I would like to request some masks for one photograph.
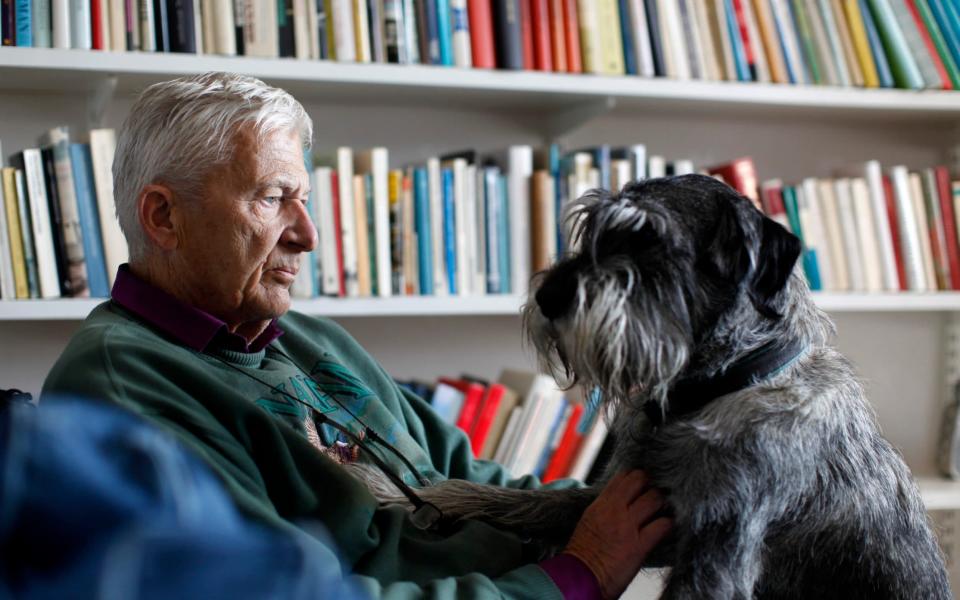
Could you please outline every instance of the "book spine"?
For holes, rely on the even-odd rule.
[[[71,47],[70,3],[70,0],[51,0],[52,44],[54,48],[66,49]]]
[[[879,258],[882,266],[883,282],[884,289],[888,291],[897,291],[899,287],[894,256],[889,222],[886,216],[885,202],[883,192],[882,171],[878,161],[873,160],[866,162],[866,169],[865,173],[870,194],[870,200],[874,223],[875,233],[879,248]]]
[[[486,262],[488,267],[486,274],[486,290],[488,294],[501,294],[501,281],[498,232],[499,214],[499,203],[497,195],[498,178],[498,169],[492,168],[484,168],[484,203],[486,211]]]
[[[948,0],[929,0],[929,6],[934,17],[947,43],[947,46],[955,63],[960,67],[960,15],[957,10],[952,10]]]
[[[419,167],[414,170],[414,182],[415,214],[418,248],[419,275],[420,291],[421,295],[434,295],[433,278],[434,277],[432,231],[432,213],[429,188],[429,178],[426,168]]]
[[[374,210],[373,215],[375,226],[375,236],[377,252],[372,257],[377,266],[377,288],[379,297],[390,297],[392,288],[391,281],[392,273],[391,260],[390,227],[390,213],[388,152],[386,148],[375,148],[372,152],[372,166]]]
[[[61,217],[61,227],[65,253],[66,274],[69,284],[70,295],[76,297],[89,295],[88,280],[84,251],[83,234],[79,216],[78,203],[70,154],[69,136],[65,128],[57,128],[48,133],[52,146],[53,169],[58,192],[59,210]]]
[[[108,275],[112,286],[119,266],[127,260],[128,254],[126,241],[121,231],[116,215],[111,167],[113,163],[116,144],[115,133],[112,129],[100,129],[90,131],[90,145],[101,230]]]
[[[925,31],[932,42],[938,57],[946,72],[945,80],[950,82],[950,89],[960,89],[960,69],[936,20],[932,12],[928,0],[915,0],[915,4],[923,23],[922,31]],[[957,49],[960,51],[960,44]]]
[[[895,83],[889,62],[880,38],[875,20],[867,4],[867,0],[858,0],[860,10],[871,51],[871,55],[876,66],[880,87],[887,88],[894,87]]]
[[[895,257],[900,291],[906,291],[906,275],[905,266],[903,260],[903,247],[902,228],[897,216],[896,200],[891,181],[889,177],[885,175],[883,178],[884,196],[886,201],[886,211],[890,224]]]
[[[852,43],[863,74],[865,86],[869,88],[879,87],[880,83],[862,15],[860,11],[860,0],[842,0],[844,12],[846,16]]]
[[[453,65],[468,68],[473,66],[471,43],[472,32],[468,12],[468,0],[450,0],[451,37],[453,58]]]
[[[924,275],[924,268],[919,236],[919,229],[910,193],[907,168],[903,166],[894,166],[890,172],[895,192],[898,216],[904,241],[903,250],[905,270],[907,281],[907,288],[912,291],[924,291],[926,287]]]
[[[483,68],[492,69],[497,67],[494,42],[492,6],[491,0],[467,0],[469,17],[472,65],[476,68]]]
[[[521,33],[519,0],[492,0],[493,9],[496,61],[498,67],[513,70],[523,69],[523,57]]]
[[[44,179],[42,158],[39,149],[25,149],[22,154],[24,169],[24,175],[28,197],[30,216],[36,258],[40,298],[56,298],[61,296],[60,277],[57,266],[52,228],[46,187]]]
[[[140,20],[139,26],[140,30],[141,50],[147,52],[153,52],[157,50],[156,41],[156,27],[154,11],[154,5],[152,0],[139,0],[139,10],[138,12]],[[96,33],[93,38],[96,39]]]
[[[33,232],[32,217],[24,172],[22,168],[17,168],[15,172],[15,179],[17,207],[20,216],[21,236],[23,241],[24,261],[27,273],[28,293],[29,298],[37,298],[41,297],[36,251]]]
[[[927,86],[916,59],[911,52],[909,44],[891,3],[887,0],[866,0],[871,11],[880,37],[887,52],[892,73],[897,86],[907,89],[921,89]]]
[[[533,68],[540,71],[554,71],[551,41],[551,27],[549,13],[549,0],[529,0],[534,61]]]
[[[447,289],[451,295],[456,295],[458,290],[457,271],[457,247],[455,202],[454,195],[454,177],[451,169],[443,168],[441,172],[442,182],[442,198],[443,250],[445,258]]]
[[[16,46],[25,47],[33,47],[32,9],[31,0],[14,0],[14,21],[16,30],[14,38]]]
[[[32,0],[31,18],[32,26],[32,46],[39,48],[49,48],[52,43],[51,7],[50,0]]]
[[[14,294],[17,299],[25,299],[30,297],[30,292],[27,272],[26,255],[24,247],[25,241],[22,234],[22,228],[18,204],[15,169],[11,168],[1,168],[0,173],[0,183],[3,187],[4,208],[5,212],[14,284]]]
[[[77,213],[80,230],[82,231],[82,242],[90,296],[96,298],[105,298],[109,296],[110,289],[102,247],[102,240],[96,210],[96,191],[94,186],[92,164],[89,145],[73,143],[69,148],[77,205]]]
[[[437,27],[438,55],[439,60],[436,64],[447,66],[452,66],[454,63],[453,58],[451,22],[451,0],[433,0],[435,11]]]

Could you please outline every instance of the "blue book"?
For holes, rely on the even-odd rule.
[[[15,6],[15,12],[16,46],[21,47],[29,47],[33,46],[32,28],[31,0],[14,0]]]
[[[727,19],[727,26],[730,36],[732,50],[738,81],[752,81],[749,66],[747,63],[745,51],[739,31],[732,0],[722,0],[725,4],[725,11]]]
[[[440,64],[446,66],[453,66],[452,33],[452,26],[450,0],[435,0],[437,9],[437,33],[439,45]]]
[[[424,21],[426,25],[427,41],[427,50],[428,56],[420,58],[425,65],[442,65],[443,63],[440,59],[440,38],[437,29],[437,2],[434,0],[422,0],[422,4],[425,17]]]
[[[960,15],[951,4],[950,0],[929,0],[928,4],[946,42],[946,44],[954,61],[960,64]]]
[[[778,11],[772,10],[772,14],[775,28],[777,33],[778,44],[781,50],[790,83],[799,84],[805,83],[803,76],[803,66],[792,62],[792,56],[788,53],[785,38],[788,34],[788,28],[793,26],[783,22]]]
[[[88,144],[72,143],[69,150],[83,244],[84,256],[86,264],[88,282],[91,298],[108,298],[110,293],[109,282],[102,246],[102,238],[96,202],[96,194],[90,148]]]
[[[632,22],[629,11],[629,0],[618,0],[619,13],[624,60],[625,72],[629,75],[636,75],[638,71],[636,56],[634,35],[632,27]]]
[[[565,426],[564,417],[569,414],[568,409],[569,405],[566,400],[558,404],[558,411],[552,423],[546,445],[543,449],[532,474],[541,479],[550,459],[555,451],[559,441],[558,437],[562,434],[562,428]]]
[[[816,253],[814,249],[809,248],[805,242],[800,219],[798,203],[795,188],[786,185],[783,189],[783,195],[784,207],[787,214],[789,224],[792,231],[803,242],[802,265],[811,290],[821,290],[821,284]]]
[[[894,83],[892,72],[886,55],[872,14],[867,4],[866,0],[859,0],[859,5],[868,41],[877,69],[880,86],[884,88],[894,88]]]
[[[507,179],[504,175],[500,175],[498,179],[498,198],[500,206],[498,225],[499,229],[498,234],[501,282],[500,293],[509,294],[512,290],[511,282],[512,278],[510,258],[511,238],[510,233]]]
[[[499,167],[493,166],[484,167],[484,176],[483,197],[485,212],[484,227],[485,242],[486,290],[488,294],[501,294],[502,277],[500,271],[499,240],[500,204],[498,192]]]
[[[443,215],[443,226],[445,258],[449,293],[453,295],[457,294],[456,247],[456,220],[457,216],[455,210],[454,178],[452,169],[443,168],[441,173],[442,181]]]
[[[425,167],[419,167],[414,170],[414,200],[415,226],[417,237],[417,249],[419,276],[419,287],[421,295],[430,295],[434,294],[433,269],[433,260],[430,213],[428,175]]]

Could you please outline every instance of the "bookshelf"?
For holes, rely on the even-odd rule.
[[[359,148],[388,145],[392,166],[472,146],[481,154],[515,144],[541,145],[555,140],[568,149],[604,142],[619,146],[639,142],[670,159],[689,158],[702,166],[752,154],[761,179],[779,177],[794,182],[805,176],[829,176],[835,167],[877,158],[887,167],[901,163],[913,168],[952,162],[960,140],[960,93],[877,90],[477,70],[427,66],[407,66],[164,54],[100,52],[3,47],[0,51],[0,134],[4,156],[35,144],[40,132],[63,123],[82,133],[92,126],[119,127],[135,93],[152,82],[212,70],[238,71],[287,89],[302,101],[315,122],[315,149],[323,154],[343,144]],[[838,323],[837,346],[857,365],[886,436],[900,449],[919,479],[930,510],[960,510],[960,485],[936,478],[935,460],[946,379],[960,368],[946,351],[960,312],[960,292],[919,294],[820,293],[816,300]],[[427,378],[465,372],[494,378],[502,367],[534,368],[534,359],[521,343],[518,296],[490,297],[295,300],[294,310],[336,318],[395,376]],[[0,386],[39,391],[44,376],[81,320],[100,300],[0,301]]]

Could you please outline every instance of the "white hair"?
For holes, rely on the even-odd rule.
[[[298,132],[305,151],[311,147],[312,123],[301,104],[284,90],[272,87],[255,78],[229,73],[212,72],[154,84],[142,92],[126,118],[118,138],[113,170],[116,209],[120,225],[128,243],[131,261],[142,259],[147,249],[147,242],[138,218],[138,198],[144,186],[161,182],[182,197],[197,198],[212,170],[228,162],[233,156],[236,133],[242,125],[251,124],[260,139],[276,131]]]

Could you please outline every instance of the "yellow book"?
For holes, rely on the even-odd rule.
[[[601,32],[599,17],[599,4],[606,0],[577,0],[579,26],[580,32],[581,50],[584,72],[598,74],[603,73],[603,56],[600,38]]]
[[[879,79],[870,48],[858,0],[843,0],[844,7],[853,43],[863,74],[865,88],[879,88]]]
[[[622,41],[622,33],[619,13],[618,0],[598,0],[600,41],[601,63],[601,73],[608,75],[625,75],[625,68]]]
[[[369,226],[367,220],[367,208],[365,179],[363,175],[354,175],[353,186],[355,236],[357,247],[357,269],[358,291],[360,297],[372,297],[371,258],[369,244]]]
[[[2,168],[2,181],[10,243],[12,264],[14,273],[15,293],[17,299],[24,299],[29,298],[29,291],[20,221],[17,203],[17,193],[14,168]]]

